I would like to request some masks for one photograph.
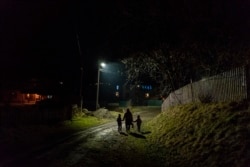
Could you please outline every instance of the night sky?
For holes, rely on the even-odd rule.
[[[65,79],[78,83],[80,75],[80,67],[83,66],[84,76],[84,82],[93,81],[96,77],[97,64],[98,60],[116,61],[134,51],[152,48],[163,42],[179,45],[179,43],[193,41],[212,42],[216,39],[221,38],[227,40],[223,37],[232,38],[236,45],[242,42],[249,42],[250,18],[250,2],[247,0],[221,0],[202,1],[194,0],[189,1],[181,0],[162,1],[148,0],[112,0],[108,1],[100,0],[73,1],[65,0],[2,0],[0,3],[0,30],[1,80],[8,79],[37,78],[41,77]],[[80,37],[81,55],[79,53],[76,37],[76,33]]]

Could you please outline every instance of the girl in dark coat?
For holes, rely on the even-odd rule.
[[[136,122],[137,126],[137,129],[139,133],[140,131],[142,121],[140,117],[140,115],[138,115],[136,120],[133,122]]]
[[[118,129],[119,134],[122,130],[122,123],[121,114],[119,114],[117,119]]]

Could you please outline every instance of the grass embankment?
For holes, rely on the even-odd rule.
[[[182,167],[188,166],[199,167],[215,167],[219,166],[234,167],[248,167],[250,164],[249,155],[250,142],[249,138],[250,134],[250,114],[249,110],[244,109],[244,105],[240,103],[218,103],[216,104],[190,104],[173,107],[161,114],[151,121],[147,123],[146,127],[151,130],[152,133],[148,136],[149,141],[161,144],[163,149],[157,150],[159,151],[154,153],[159,155],[165,162],[165,166]]]

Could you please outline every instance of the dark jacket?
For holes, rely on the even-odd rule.
[[[127,111],[124,115],[123,120],[125,120],[125,124],[132,124],[133,120],[133,118],[132,114],[128,109]]]

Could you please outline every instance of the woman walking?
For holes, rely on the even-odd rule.
[[[131,111],[128,109],[127,109],[125,114],[124,115],[123,120],[125,120],[126,131],[130,131],[130,126],[131,126],[133,121],[133,117]]]

